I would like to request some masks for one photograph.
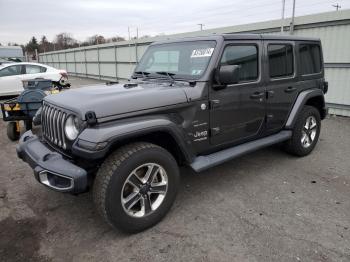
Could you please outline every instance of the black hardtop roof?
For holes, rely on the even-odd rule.
[[[306,37],[290,35],[286,35],[282,34],[278,35],[272,34],[222,34],[223,38],[228,40],[239,39],[254,39],[273,40],[281,40],[300,41],[320,41],[320,39],[318,38]]]
[[[228,40],[276,40],[299,41],[320,41],[320,39],[318,38],[304,37],[291,35],[287,35],[261,34],[243,34],[239,33],[241,34],[214,34],[206,36],[187,37],[172,39],[170,39],[163,41],[154,42],[153,44],[167,43],[176,42],[190,41],[207,40],[217,40],[221,38],[221,39]]]

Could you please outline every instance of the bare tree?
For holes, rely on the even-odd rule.
[[[109,39],[108,38],[109,42],[116,42],[125,41],[125,38],[124,38],[120,36],[116,36],[114,37],[113,37]]]
[[[64,32],[57,35],[54,42],[56,46],[56,49],[65,49],[75,47],[77,46],[77,40],[73,38],[71,34],[69,33]]]
[[[94,35],[90,37],[89,37],[87,42],[91,45],[102,44],[106,43],[106,39],[101,35]]]

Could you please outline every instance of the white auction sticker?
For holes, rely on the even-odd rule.
[[[214,48],[204,48],[202,49],[197,49],[193,50],[192,55],[191,53],[191,58],[204,57],[210,57],[212,54],[214,50]]]

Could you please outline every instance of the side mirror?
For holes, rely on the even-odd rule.
[[[219,67],[216,73],[216,81],[221,85],[225,85],[234,84],[239,82],[240,70],[240,65],[223,65]]]

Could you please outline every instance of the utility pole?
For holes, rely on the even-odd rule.
[[[338,3],[335,5],[331,5],[336,8],[336,12],[337,11],[342,8],[341,7]]]
[[[295,12],[295,8],[296,0],[293,0],[293,6],[292,19],[290,25],[290,34],[293,34],[294,30],[294,26]]]
[[[285,8],[285,0],[282,0],[282,8],[281,23],[281,33],[283,33],[284,29],[284,22]]]
[[[196,24],[200,26],[200,31],[204,30],[203,29],[204,24],[200,23],[198,24]]]
[[[130,41],[131,40],[130,31],[130,27],[128,27],[128,40]]]

